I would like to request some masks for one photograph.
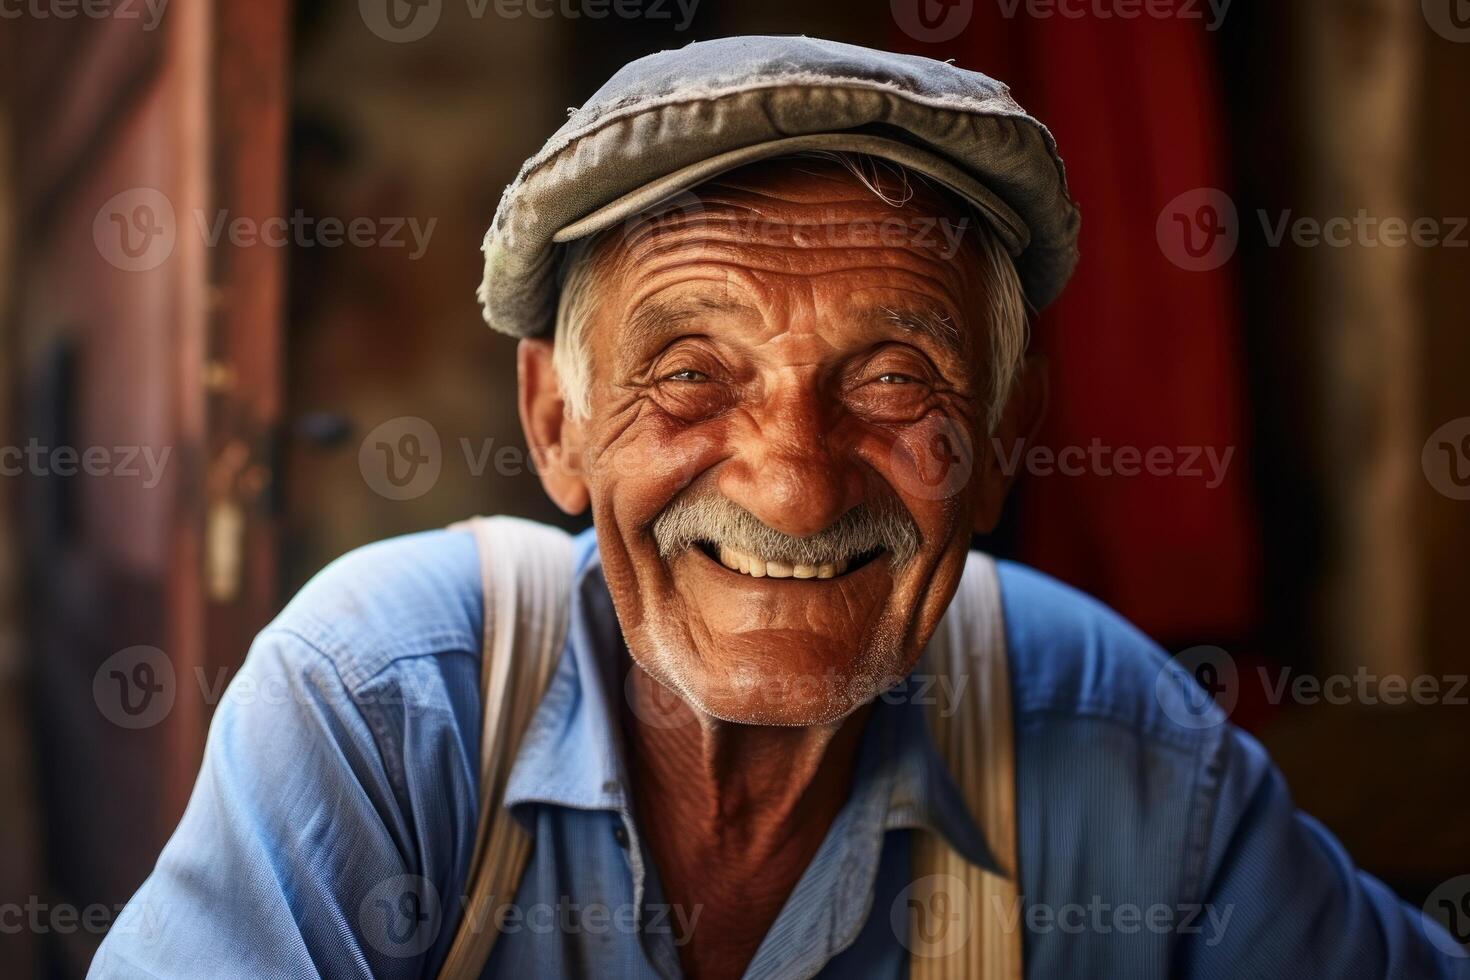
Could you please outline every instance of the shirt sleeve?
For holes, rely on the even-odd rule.
[[[330,657],[299,635],[277,629],[260,635],[214,715],[199,776],[184,815],[150,875],[106,936],[88,976],[98,978],[392,978],[421,976],[441,959],[451,937],[440,893],[456,888],[468,843],[463,814],[473,814],[473,785],[465,747],[455,732],[453,698],[432,687],[445,684],[441,667],[411,659],[349,689]],[[433,767],[405,765],[404,758],[433,759]]]
[[[1470,978],[1470,960],[1447,951],[1455,947],[1446,930],[1403,902],[1381,882],[1356,868],[1340,843],[1319,822],[1295,809],[1283,778],[1255,739],[1231,727],[1226,736],[1219,794],[1209,841],[1204,906],[1193,929],[1181,937],[1182,975],[1195,978],[1277,977],[1386,978]]]

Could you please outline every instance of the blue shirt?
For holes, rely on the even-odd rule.
[[[388,978],[434,976],[453,936],[476,827],[482,601],[475,541],[467,534],[438,531],[382,542],[348,554],[317,575],[258,638],[214,716],[202,768],[186,813],[151,874],[116,922],[92,965],[94,977]],[[999,564],[1015,712],[1020,909],[989,909],[1021,927],[1028,977],[1470,977],[1470,964],[1428,940],[1435,928],[1352,862],[1325,828],[1294,809],[1281,777],[1255,741],[1216,716],[1203,725],[1174,722],[1154,691],[1165,657],[1150,641],[1098,603],[1027,568]],[[678,977],[678,951],[699,911],[668,906],[636,820],[620,735],[626,656],[591,532],[578,537],[572,618],[566,650],[514,764],[505,802],[534,835],[532,855],[483,976]],[[969,861],[994,868],[983,838],[931,744],[917,688],[877,702],[858,754],[851,794],[748,967],[747,977],[904,977],[909,963],[909,847],[914,833],[940,834]]]

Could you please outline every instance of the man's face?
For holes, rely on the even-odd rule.
[[[589,323],[591,417],[568,422],[568,443],[579,443],[605,574],[630,652],[648,673],[710,716],[741,723],[807,725],[834,722],[909,672],[957,587],[977,510],[976,454],[983,452],[988,340],[974,231],[951,204],[921,190],[899,209],[886,204],[839,166],[760,164],[704,185],[674,208],[617,232],[596,260],[595,310]],[[818,542],[811,565],[798,566],[801,538]],[[747,534],[709,515],[741,517]],[[909,530],[912,555],[894,554]]]

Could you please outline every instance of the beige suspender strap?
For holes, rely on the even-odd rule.
[[[911,979],[960,978],[964,980],[1019,980],[1022,976],[1021,932],[1016,925],[1019,899],[1016,845],[1014,737],[1004,624],[995,561],[985,554],[971,553],[956,595],[935,634],[920,669],[949,678],[960,703],[939,705],[928,713],[935,743],[1004,876],[971,865],[934,833],[914,834],[912,908],[919,914],[910,916]]]
[[[571,539],[563,530],[510,517],[477,518],[454,525],[452,529],[472,531],[478,545],[482,576],[484,618],[481,681],[483,719],[477,832],[465,889],[464,913],[438,977],[442,980],[474,980],[480,976],[497,935],[495,909],[513,899],[529,855],[530,838],[500,803],[523,736],[545,691],[565,643],[573,572]]]

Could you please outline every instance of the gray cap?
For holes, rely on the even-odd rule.
[[[1064,168],[1051,134],[1012,99],[1005,84],[945,62],[806,37],[748,36],[699,42],[639,59],[618,70],[526,163],[502,197],[484,242],[485,272],[479,294],[489,326],[520,338],[550,334],[557,304],[557,245],[597,233],[711,177],[756,160],[807,150],[858,151],[900,163],[954,190],[987,216],[1014,258],[1028,301],[1039,310],[1058,295],[1076,265],[1079,213],[1067,191]]]

